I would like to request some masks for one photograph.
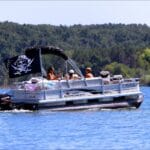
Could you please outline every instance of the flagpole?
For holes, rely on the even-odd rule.
[[[42,66],[42,61],[41,52],[41,48],[39,48],[39,54],[40,62],[41,74],[43,78]]]
[[[44,80],[43,76],[44,76],[42,69],[43,63],[42,62],[41,49],[40,47],[39,52],[40,64],[41,71],[42,79],[42,87],[44,90],[44,99],[46,99],[46,95],[44,87]]]

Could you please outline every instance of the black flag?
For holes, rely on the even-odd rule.
[[[39,53],[36,52],[36,53],[28,55],[22,55],[16,56],[6,60],[5,61],[6,66],[9,72],[9,77],[12,78],[19,77],[24,75],[33,73],[37,73],[41,72],[40,58]]]

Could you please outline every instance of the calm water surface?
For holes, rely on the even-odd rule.
[[[28,150],[32,149],[39,150],[67,150],[74,149],[81,150],[79,149],[87,150],[85,149],[96,150],[98,149],[103,150],[111,149],[140,150],[150,150],[150,87],[141,87],[144,94],[144,101],[140,108],[135,110],[113,110],[74,112],[51,112],[47,110],[46,111],[30,112],[21,111],[5,112],[0,112],[0,150],[20,150],[24,149]]]

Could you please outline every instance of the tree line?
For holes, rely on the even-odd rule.
[[[82,25],[62,26],[64,25],[56,26],[43,24],[39,25],[24,24],[22,25],[17,23],[7,22],[0,22],[0,61],[1,65],[0,70],[0,84],[2,85],[7,84],[9,80],[6,69],[3,62],[5,58],[11,57],[22,54],[26,48],[33,46],[46,46],[50,45],[59,47],[65,50],[66,55],[67,54],[77,62],[81,70],[84,70],[85,67],[92,67],[93,73],[97,76],[101,70],[107,70],[114,74],[121,74],[125,77],[137,77],[141,78],[141,82],[146,84],[150,84],[150,27],[145,24],[131,24],[127,25],[123,24],[104,24]],[[48,58],[45,58],[48,63]]]

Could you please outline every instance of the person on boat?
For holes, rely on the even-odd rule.
[[[100,76],[102,79],[104,83],[105,84],[109,84],[110,82],[110,72],[108,71],[100,71]]]
[[[53,67],[49,67],[47,75],[47,79],[50,80],[57,80],[58,78],[56,75]]]
[[[93,78],[94,76],[92,73],[92,69],[89,67],[88,66],[85,70],[85,78]]]
[[[68,79],[71,80],[79,79],[79,78],[78,74],[75,73],[73,69],[69,70],[69,75]]]

